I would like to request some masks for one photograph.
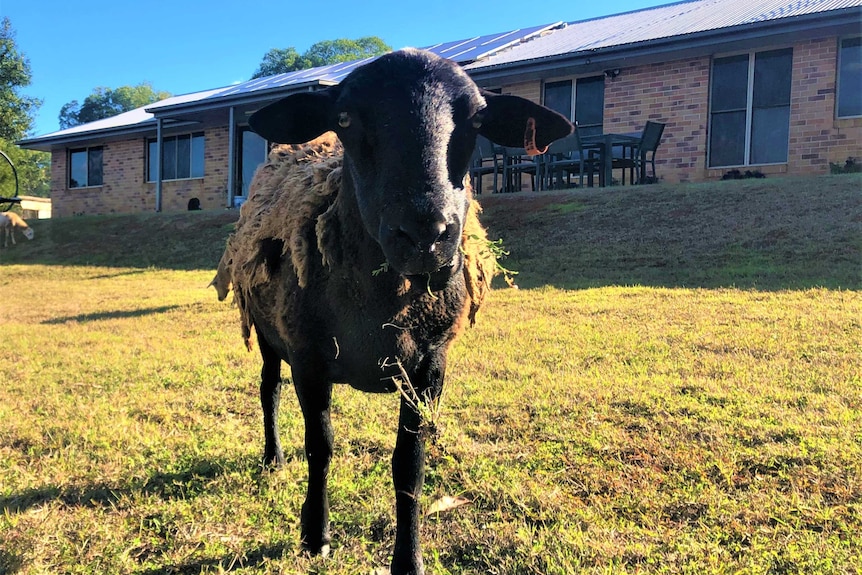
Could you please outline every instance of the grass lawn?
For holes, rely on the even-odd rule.
[[[427,569],[434,574],[710,573],[851,574],[862,570],[862,176],[827,176],[482,197],[491,237],[503,237],[519,289],[499,289],[452,352],[437,441],[431,446],[423,505],[458,496],[467,503],[426,517],[421,528]],[[370,573],[388,563],[395,529],[389,459],[396,435],[398,398],[337,388],[334,394],[335,451],[330,480],[333,551],[328,559],[306,557],[299,548],[299,515],[306,479],[300,410],[289,387],[283,395],[280,423],[287,462],[277,473],[261,472],[262,424],[257,392],[259,359],[242,346],[236,310],[206,288],[236,212],[196,212],[179,214],[90,217],[31,222],[37,237],[0,253],[0,343],[4,352],[0,378],[0,574]]]

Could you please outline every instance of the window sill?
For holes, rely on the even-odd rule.
[[[205,179],[205,176],[199,176],[197,177],[181,178],[165,179],[161,179],[162,183],[177,182],[189,181],[196,180],[201,180]],[[152,184],[158,183],[154,180],[149,180],[145,183]]]

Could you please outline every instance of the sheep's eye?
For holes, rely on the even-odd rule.
[[[472,118],[472,125],[475,130],[481,128],[484,120],[484,114],[481,112],[477,112]]]
[[[340,112],[338,118],[338,125],[342,128],[347,128],[351,125],[351,120],[350,115],[346,112]]]

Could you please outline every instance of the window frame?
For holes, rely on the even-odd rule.
[[[788,85],[787,104],[779,106],[755,107],[755,71],[757,55],[784,51],[789,52],[791,76],[793,72],[794,49],[792,45],[781,46],[765,47],[755,50],[744,51],[713,55],[710,64],[708,112],[708,126],[706,164],[707,169],[722,169],[757,166],[784,165],[790,161],[790,113],[792,109],[793,87],[791,78]],[[733,112],[744,111],[741,109],[715,110],[714,96],[715,68],[716,60],[727,59],[746,55],[748,59],[747,71],[745,104],[744,139],[742,163],[737,164],[713,165],[713,137],[715,133],[713,122],[716,115]],[[785,159],[781,161],[767,162],[752,162],[753,151],[752,146],[755,111],[782,108],[788,108]]]
[[[161,182],[202,179],[206,177],[206,157],[205,153],[206,136],[204,131],[200,131],[162,136],[162,151],[163,156]],[[146,158],[145,165],[145,178],[147,183],[155,183],[159,177],[153,178],[153,173],[156,168],[154,164],[155,157],[152,152],[154,150],[158,151],[158,138],[145,138],[145,145]],[[188,160],[187,165],[189,176],[178,177],[177,174],[180,167],[180,158],[177,152],[180,148],[180,139],[188,138]],[[164,153],[167,145],[172,145],[173,163],[170,177],[166,177],[166,170],[170,169],[165,161],[168,155]],[[200,175],[195,175],[195,152],[199,147],[195,145],[196,139],[199,143],[200,149]]]
[[[849,35],[837,39],[836,78],[835,115],[836,119],[850,119],[862,117],[862,106],[860,106],[859,113],[850,115],[840,115],[840,102],[842,91],[842,81],[841,77],[843,50],[843,42],[855,40],[862,42],[862,36],[858,35]],[[852,90],[852,87],[847,89]]]
[[[92,188],[104,186],[104,146],[98,146],[89,146],[77,148],[69,148],[67,156],[67,188],[71,189]],[[87,178],[86,183],[79,185],[73,185],[73,156],[79,153],[85,153],[87,160]],[[99,152],[99,183],[90,183],[93,179],[94,172],[91,171],[93,160],[91,153]]]
[[[578,94],[578,85],[579,81],[591,80],[600,83],[597,79],[601,79],[601,84],[602,88],[601,93],[602,97],[601,106],[601,123],[579,124],[579,130],[582,135],[589,135],[596,129],[598,134],[604,132],[605,104],[605,76],[601,73],[579,76],[567,76],[550,78],[543,80],[541,88],[541,94],[542,104],[546,106],[546,87],[550,84],[557,84],[569,82],[571,87],[570,105],[570,114],[568,119],[573,122],[577,122],[578,110],[577,104]]]

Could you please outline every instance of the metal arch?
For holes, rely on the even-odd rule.
[[[0,207],[4,204],[9,204],[0,211],[8,211],[14,203],[19,203],[20,199],[18,198],[19,184],[18,174],[13,162],[6,153],[0,150],[0,156],[2,156],[11,168],[13,173],[15,185],[14,194],[11,198],[0,197]]]

